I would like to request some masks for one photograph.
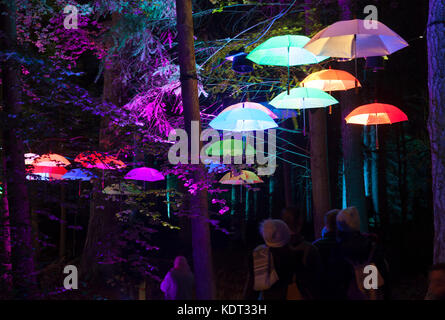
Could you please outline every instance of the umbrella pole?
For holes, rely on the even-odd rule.
[[[306,136],[306,120],[305,113],[305,109],[303,109],[303,135]]]
[[[376,150],[380,149],[379,148],[378,133],[378,126],[376,123],[375,127],[376,125]]]
[[[287,71],[288,75],[287,84],[287,92],[289,96],[290,94],[290,51],[289,53],[290,49],[288,45],[288,60]]]

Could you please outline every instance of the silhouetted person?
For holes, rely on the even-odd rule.
[[[249,300],[256,300],[260,299],[269,300],[286,300],[288,285],[290,284],[293,271],[295,267],[295,261],[293,252],[289,247],[290,231],[286,224],[282,221],[277,219],[268,219],[263,221],[260,227],[260,232],[263,236],[264,244],[256,247],[253,251],[249,258],[248,269],[248,277],[245,289],[245,298]]]
[[[321,298],[329,300],[337,298],[339,294],[338,289],[338,280],[336,276],[337,271],[336,270],[337,266],[335,256],[335,251],[338,245],[337,240],[337,224],[336,220],[337,214],[341,211],[338,209],[334,209],[327,212],[324,218],[325,225],[322,231],[322,237],[312,244],[318,248],[321,258],[323,270],[321,278]]]
[[[322,272],[322,265],[320,255],[317,248],[309,242],[305,241],[301,233],[305,221],[305,215],[300,211],[294,207],[288,207],[282,210],[282,220],[286,222],[291,232],[291,239],[289,245],[296,255],[297,265],[297,281],[307,299],[320,299],[320,279]]]
[[[190,300],[193,298],[193,294],[194,278],[189,266],[185,257],[181,256],[176,257],[174,262],[174,266],[166,275],[160,286],[165,295],[165,300]]]
[[[429,276],[429,285],[427,294],[424,300],[445,300],[445,263],[440,263],[432,266]]]

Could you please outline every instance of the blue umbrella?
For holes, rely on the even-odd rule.
[[[211,121],[209,125],[213,128],[219,130],[224,130],[236,132],[248,131],[265,130],[272,128],[276,128],[278,126],[275,122],[269,115],[264,112],[260,110],[247,108],[240,108],[227,111],[220,113],[216,118]]]
[[[96,176],[90,172],[86,170],[82,169],[72,169],[62,176],[62,179],[67,180],[72,180],[89,181],[92,179],[90,178],[95,178]]]

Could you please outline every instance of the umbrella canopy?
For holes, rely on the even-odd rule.
[[[141,193],[141,189],[137,186],[133,184],[129,183],[121,183],[119,184],[110,184],[112,185],[106,187],[102,192],[105,194],[110,195],[136,195]]]
[[[73,169],[69,171],[65,174],[63,175],[62,179],[67,180],[72,180],[89,181],[93,178],[97,177],[92,173],[86,170],[77,168],[79,169]]]
[[[351,124],[372,125],[386,124],[390,124],[398,122],[407,121],[408,119],[407,115],[398,108],[392,105],[379,103],[373,103],[358,107],[351,112],[345,119],[347,123]]]
[[[35,166],[27,173],[30,173],[27,177],[28,180],[43,180],[47,181],[62,180],[62,178],[67,172],[67,170],[63,167],[59,166]]]
[[[227,155],[235,157],[236,156],[242,156],[244,152],[244,144],[242,140],[234,139],[226,139],[215,142],[208,147],[205,151],[207,155],[212,156],[223,156]],[[253,146],[249,144],[246,144],[245,149],[245,155],[255,155],[255,150]]]
[[[266,113],[260,110],[248,108],[242,108],[238,109],[235,109],[220,113],[217,117],[212,120],[209,125],[213,128],[219,130],[224,130],[238,132],[246,131],[265,130],[277,127],[277,125],[271,117]]]
[[[376,25],[376,28],[365,28],[369,21],[355,19],[337,22],[325,28],[316,34],[304,47],[306,49],[316,55],[327,55],[332,57],[345,58],[356,58],[388,55],[409,45],[407,42],[397,34],[381,22],[373,21]]]
[[[156,181],[165,180],[165,178],[163,174],[157,170],[152,168],[144,167],[139,167],[141,168],[137,168],[133,169],[126,174],[124,178],[127,179],[132,180],[147,181],[152,182]]]
[[[109,155],[105,153],[93,151],[94,152],[87,152],[81,153],[76,157],[74,161],[80,163],[83,167],[88,168],[96,168],[104,170],[107,169],[120,169],[126,167],[125,163],[118,159],[114,156]]]
[[[27,153],[24,155],[25,161],[25,165],[32,165],[35,159],[41,157],[37,154],[33,153]]]
[[[57,167],[63,167],[67,166],[71,164],[66,158],[61,155],[52,153],[48,153],[50,154],[45,154],[33,160],[32,165],[36,166]]]
[[[290,109],[278,109],[271,105],[270,103],[266,102],[262,102],[261,104],[269,109],[276,115],[277,115],[278,119],[287,119],[298,116],[298,112],[294,110]]]
[[[237,109],[247,108],[251,109],[255,109],[260,110],[268,114],[271,118],[276,119],[277,117],[271,110],[258,103],[252,102],[243,102],[241,103],[235,104],[228,107],[221,111],[221,113],[232,110]]]
[[[333,104],[337,104],[338,102],[336,99],[327,93],[321,90],[312,88],[298,87],[290,90],[289,95],[287,91],[283,92],[273,99],[270,103],[273,107],[284,109],[300,109],[317,108],[326,107]]]
[[[313,64],[318,63],[329,58],[326,56],[317,56],[303,48],[310,40],[308,37],[299,35],[285,35],[273,37],[261,44],[253,50],[247,55],[247,59],[261,65],[282,66],[291,66]]]
[[[236,176],[231,171],[225,174],[219,181],[222,184],[241,185],[248,184],[263,183],[264,181],[259,178],[256,174],[250,171],[244,170],[243,169],[241,174]]]
[[[357,87],[361,87],[360,82],[351,74],[342,70],[329,69],[325,70],[318,71],[307,76],[300,84],[300,87],[313,88],[325,91],[339,91],[348,90]]]

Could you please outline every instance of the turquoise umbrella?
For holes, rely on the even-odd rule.
[[[264,112],[260,110],[247,108],[240,108],[222,112],[215,118],[211,121],[209,125],[213,128],[217,130],[224,130],[236,132],[249,131],[257,131],[270,129],[278,126],[275,122],[269,115]]]
[[[273,37],[261,44],[248,54],[247,59],[261,65],[282,66],[287,67],[288,77],[288,93],[290,89],[290,81],[289,83],[290,74],[289,67],[292,66],[312,64],[318,63],[330,58],[326,56],[316,56],[311,52],[303,48],[310,40],[309,37],[298,35],[285,35]]]
[[[291,90],[287,92],[283,92],[273,99],[270,103],[273,106],[279,109],[303,109],[303,116],[304,124],[303,131],[304,135],[306,134],[305,127],[305,117],[304,110],[310,108],[318,108],[325,107],[339,103],[336,99],[327,93],[319,89],[302,87],[298,87]]]
[[[302,87],[291,89],[289,93],[283,92],[273,99],[270,103],[273,106],[279,109],[300,109],[317,108],[326,107],[330,105],[337,104],[338,102],[336,99],[327,93],[319,89]]]
[[[247,59],[261,65],[282,66],[287,66],[285,67],[301,65],[315,64],[330,58],[326,56],[317,56],[303,47],[310,41],[309,37],[298,35],[284,35],[273,37],[261,44],[248,54]]]

